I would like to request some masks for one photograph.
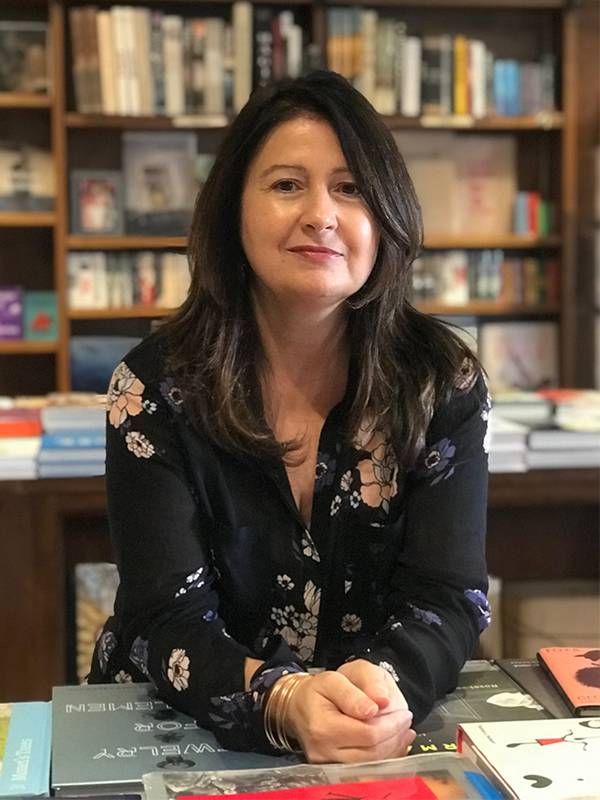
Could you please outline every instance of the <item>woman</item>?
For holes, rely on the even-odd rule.
[[[415,735],[410,726],[428,713],[435,699],[454,687],[457,674],[489,619],[484,544],[487,475],[484,443],[489,400],[479,368],[462,343],[440,322],[416,312],[407,301],[411,264],[421,244],[421,217],[414,190],[394,140],[369,103],[341,77],[326,71],[256,91],[230,128],[197,205],[189,245],[192,276],[190,295],[175,316],[117,366],[109,391],[107,482],[110,525],[121,581],[114,612],[97,644],[90,681],[153,680],[166,701],[195,717],[230,748],[267,750],[301,747],[310,761],[364,761],[404,754]],[[307,667],[324,668],[307,676]]]

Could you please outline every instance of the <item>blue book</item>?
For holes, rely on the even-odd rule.
[[[506,97],[507,109],[506,113],[512,116],[517,116],[521,114],[521,99],[520,76],[520,67],[519,62],[513,59],[508,59],[505,63]]]
[[[42,450],[76,450],[94,448],[105,448],[106,441],[105,428],[99,428],[65,430],[57,433],[45,433],[42,437]]]
[[[0,798],[24,798],[45,797],[49,796],[49,783],[51,740],[51,704],[47,702],[0,703]]]

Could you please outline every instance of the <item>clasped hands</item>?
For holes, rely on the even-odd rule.
[[[292,696],[286,716],[287,733],[300,743],[308,761],[313,763],[369,761],[404,756],[416,735],[411,728],[412,716],[402,693],[389,673],[381,667],[362,658],[342,665],[336,671],[328,670],[301,681]]]

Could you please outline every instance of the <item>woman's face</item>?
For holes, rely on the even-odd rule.
[[[300,117],[283,123],[272,131],[251,163],[243,190],[241,209],[241,237],[244,251],[255,276],[255,291],[259,297],[280,303],[317,308],[335,307],[359,290],[370,275],[377,253],[379,233],[374,220],[357,189],[334,131],[328,123],[319,119]]]

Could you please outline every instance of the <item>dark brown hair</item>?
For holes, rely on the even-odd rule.
[[[391,133],[372,106],[348,81],[333,72],[317,71],[298,79],[288,79],[255,91],[227,131],[205,185],[196,202],[188,249],[192,273],[190,293],[174,317],[161,328],[169,343],[169,367],[183,392],[186,406],[196,426],[223,449],[278,459],[295,449],[296,442],[277,442],[265,419],[259,377],[264,356],[249,301],[249,268],[240,238],[241,197],[248,168],[268,134],[285,121],[304,115],[326,120],[335,131],[353,177],[380,230],[380,242],[374,267],[364,286],[347,301],[351,352],[351,371],[346,400],[346,436],[351,440],[368,412],[376,418],[378,428],[390,430],[399,464],[411,465],[421,445],[435,403],[447,396],[468,350],[444,323],[416,311],[409,303],[410,267],[422,245],[422,224],[420,208],[411,179]]]

